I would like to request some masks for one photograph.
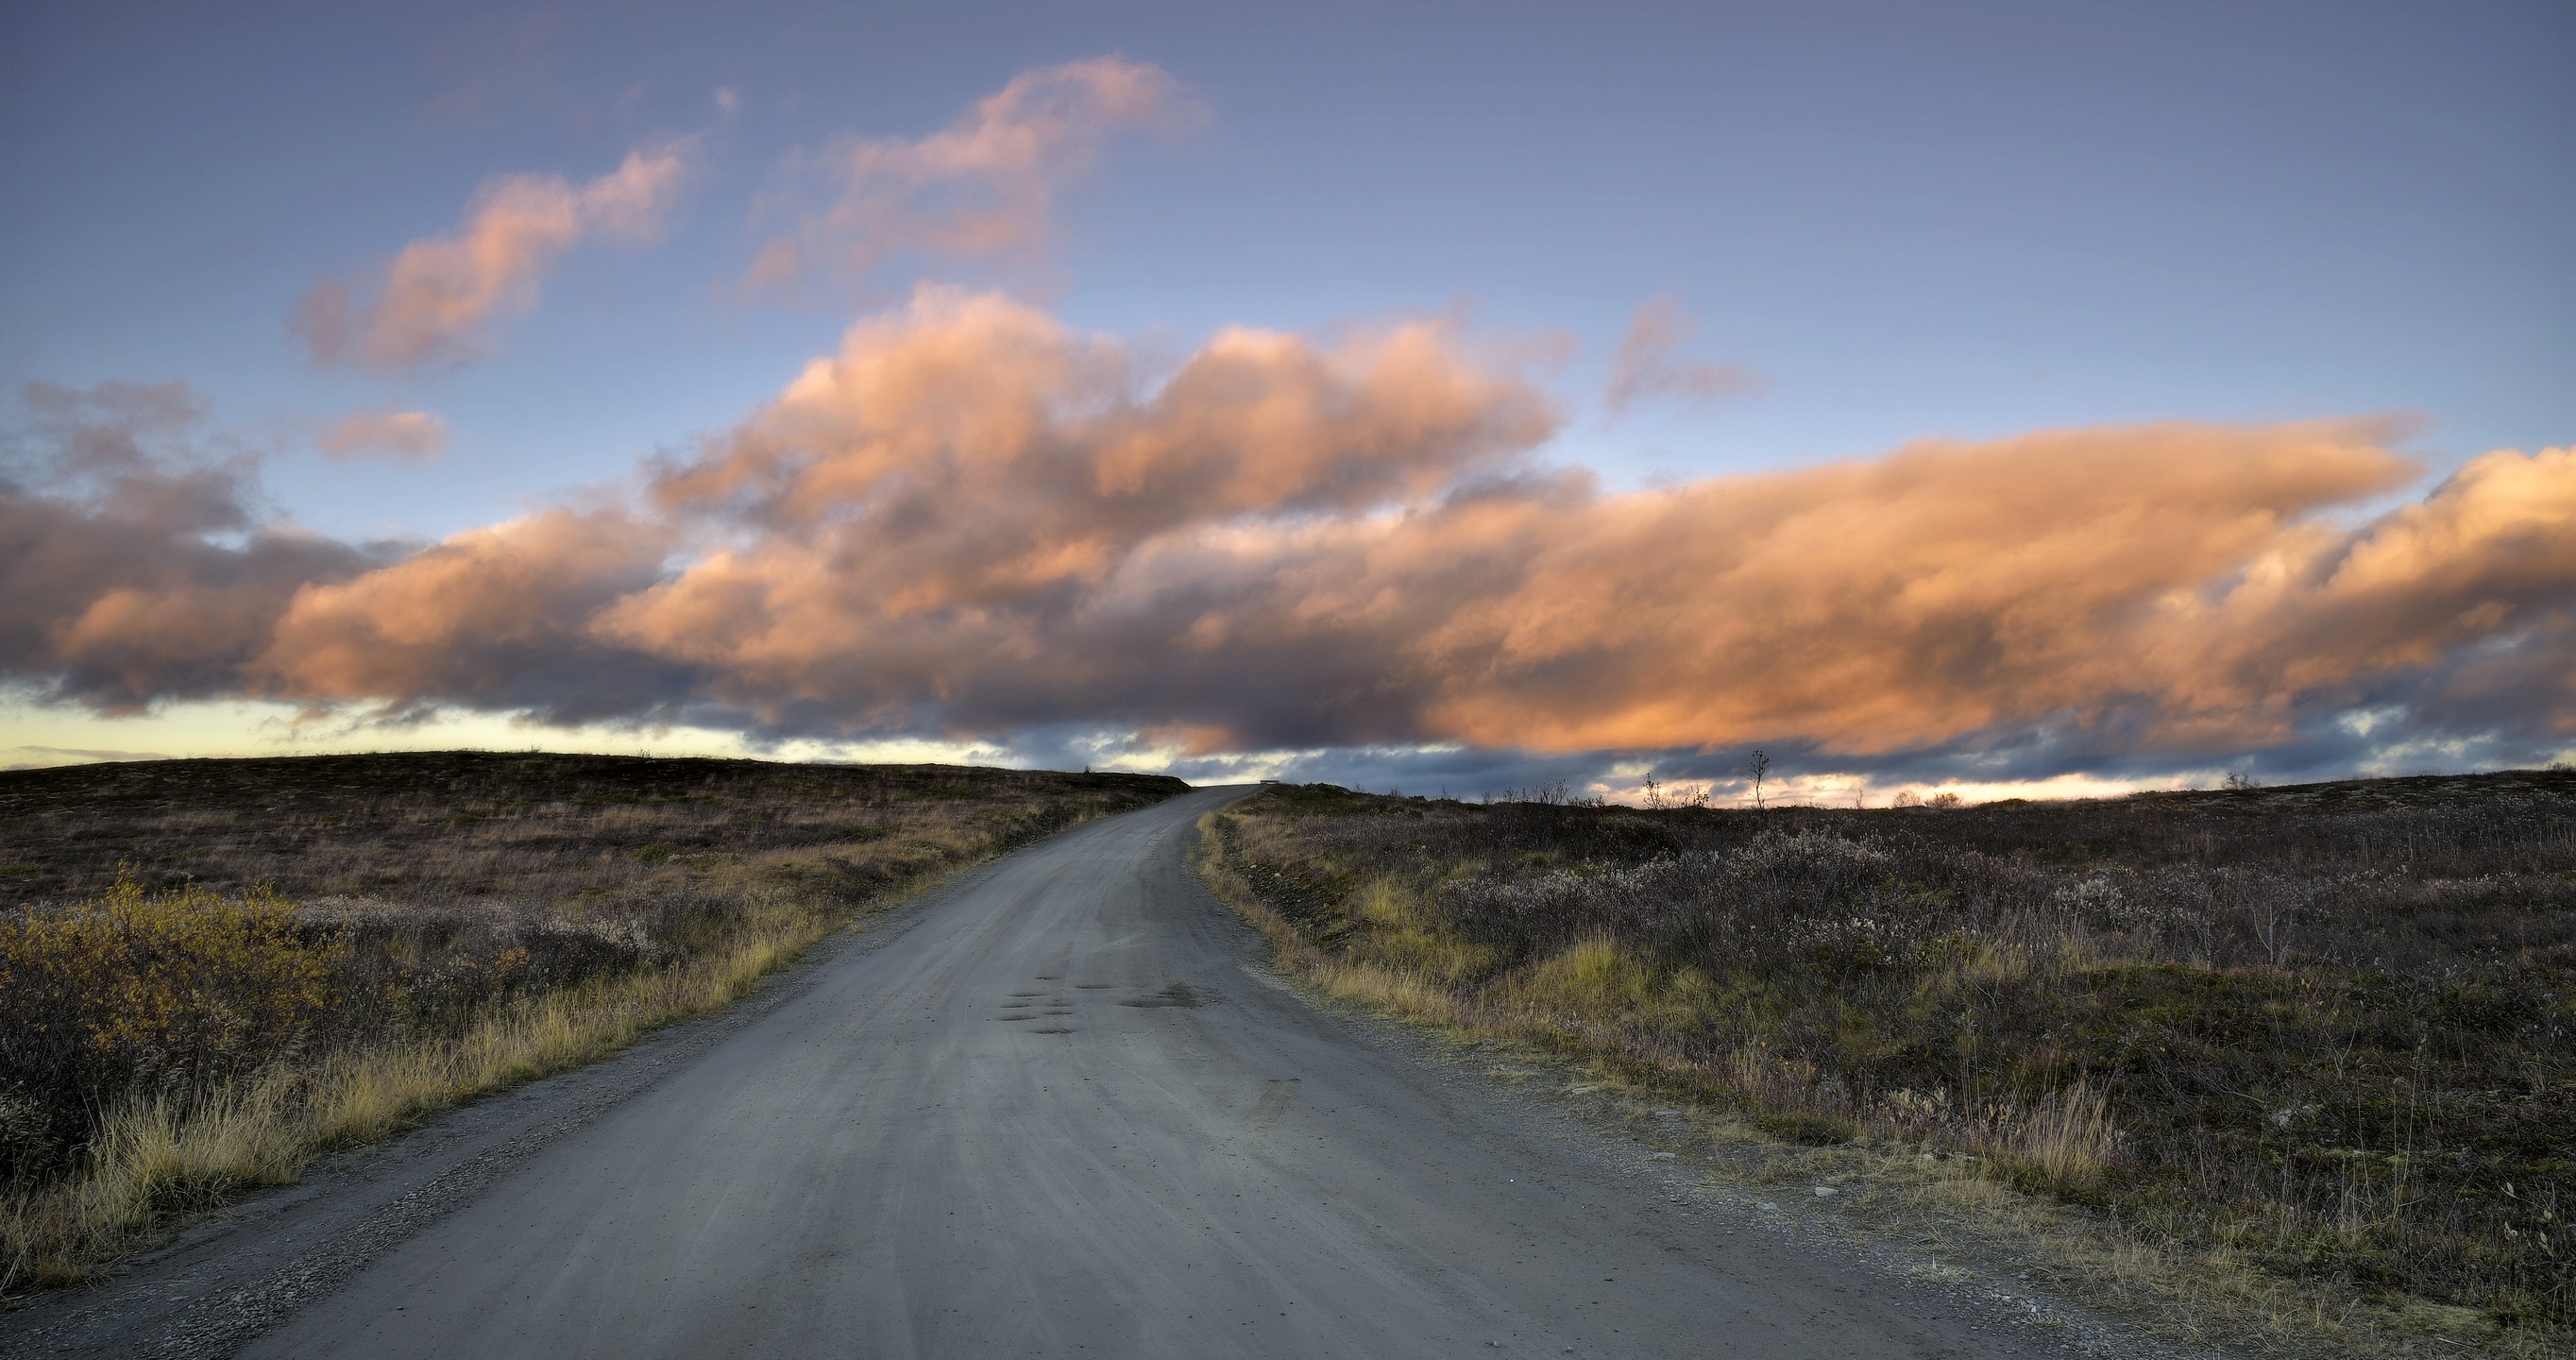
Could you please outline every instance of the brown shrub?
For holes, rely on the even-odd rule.
[[[1056,830],[1186,790],[1181,780],[1139,775],[457,752],[244,760],[184,760],[0,773],[0,1041],[0,1290],[27,1278],[66,1283],[237,1186],[291,1176],[300,1159],[335,1140],[378,1136],[444,1100],[597,1055],[651,1024],[717,1004],[850,916],[938,875]]]
[[[1417,968],[1410,976],[1483,1025],[1535,1033],[1687,1083],[1802,1142],[1863,1132],[1926,1140],[1997,1160],[2022,1183],[2107,1212],[2152,1239],[2217,1244],[2277,1274],[2473,1307],[2502,1322],[2576,1323],[2576,1260],[2563,1220],[2576,1201],[2564,1130],[2576,1124],[2576,774],[2515,773],[1914,811],[1583,808],[1563,798],[1478,806],[1376,798],[1321,787],[1274,789],[1215,826],[1237,878],[1332,962],[1390,959],[1395,932],[1367,902],[1407,900],[1405,958],[1474,946],[1492,961],[1471,972]]]
[[[293,905],[261,887],[230,899],[199,886],[154,892],[124,878],[98,897],[56,912],[0,918],[0,1064],[17,1117],[5,1122],[9,1180],[24,1179],[50,1169],[84,1140],[88,1115],[130,1090],[192,1087],[218,1082],[284,1055],[306,1040],[334,1006],[347,951],[339,936],[299,927]]]

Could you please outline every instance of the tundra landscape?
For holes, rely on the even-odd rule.
[[[659,1025],[719,1008],[823,935],[929,881],[1054,831],[1171,796],[1187,787],[1167,777],[928,767],[792,766],[733,761],[458,753],[156,763],[0,773],[0,1136],[8,1189],[0,1210],[0,1296],[77,1282],[248,1186],[288,1183],[317,1154],[403,1129],[457,1102],[594,1058]]]
[[[1942,808],[1623,808],[1568,801],[1561,788],[1487,804],[1361,795],[1333,787],[1278,787],[1211,818],[1209,875],[1321,990],[1472,1035],[1498,1037],[1598,1067],[1605,1082],[1705,1104],[1719,1125],[1714,1148],[1763,1182],[1834,1178],[1891,1224],[2015,1238],[2100,1296],[2162,1308],[2211,1339],[2249,1332],[2368,1348],[2396,1314],[2540,1351],[2564,1344],[2576,1311],[2576,1260],[2565,1227],[2576,1177],[2576,770]],[[2008,1186],[2074,1210],[2045,1227],[1995,1199]]]
[[[2576,1357],[2576,106],[2576,7],[2559,0],[2354,5],[2323,0],[1607,0],[1601,4],[459,0],[439,6],[22,3],[0,19],[0,1353],[175,1360],[1466,1356],[1871,1360]]]

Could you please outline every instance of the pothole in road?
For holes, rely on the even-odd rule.
[[[1216,998],[1205,994],[1185,983],[1176,982],[1167,986],[1160,994],[1123,1001],[1121,1005],[1137,1008],[1194,1008],[1211,1002]]]

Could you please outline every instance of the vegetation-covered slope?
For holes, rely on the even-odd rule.
[[[454,1099],[599,1055],[651,1025],[721,1004],[841,922],[914,886],[1032,838],[1184,791],[1182,781],[1157,776],[527,754],[442,753],[134,763],[0,773],[0,1185],[0,1286],[74,1279],[239,1185],[288,1179],[318,1149],[379,1135]]]
[[[1522,801],[1485,806],[1279,787],[1214,822],[1214,876],[1318,976],[1402,1008],[1612,1062],[1732,1108],[1778,1137],[1811,1144],[1867,1143],[1975,1154],[1993,1176],[2078,1206],[2146,1241],[2208,1247],[2275,1277],[2341,1284],[2363,1296],[2475,1310],[2499,1325],[2557,1330],[2576,1320],[2576,1244],[2564,1223],[2576,1196],[2576,774],[2527,772],[1940,809],[1645,810]]]

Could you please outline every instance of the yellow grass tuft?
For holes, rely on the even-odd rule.
[[[2118,1132],[2109,1119],[2106,1095],[2091,1089],[2088,1082],[2080,1077],[2071,1087],[2050,1095],[2020,1123],[2013,1152],[2051,1181],[2074,1183],[2091,1182],[2110,1164],[2118,1146]]]

